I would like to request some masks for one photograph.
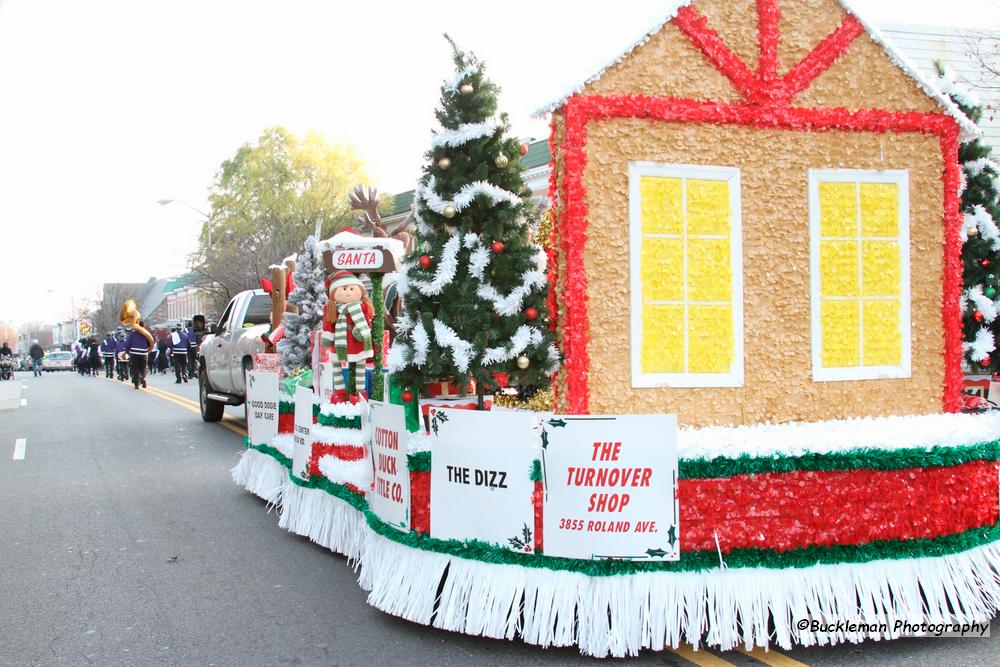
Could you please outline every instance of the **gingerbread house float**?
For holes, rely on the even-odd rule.
[[[551,278],[565,367],[559,377],[557,410],[576,413],[677,412],[680,423],[694,426],[932,413],[957,410],[961,388],[961,332],[957,145],[962,134],[976,132],[970,121],[844,3],[833,0],[699,0],[681,3],[619,58],[551,106],[556,246]]]

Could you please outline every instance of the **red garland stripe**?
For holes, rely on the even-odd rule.
[[[777,78],[777,70],[780,11],[777,0],[757,0],[758,24],[758,39],[760,47],[760,51],[757,75],[765,89],[773,85]]]
[[[555,138],[556,130],[555,122],[553,119],[550,123],[550,133],[548,144],[550,155],[550,165],[548,189],[548,196],[550,204],[550,214],[551,218],[550,235],[546,248],[548,292],[547,297],[547,306],[549,313],[549,330],[553,332],[557,331],[558,316],[556,294],[556,287],[558,276],[558,270],[555,243],[557,236],[556,229],[558,222],[558,195],[556,153],[556,142]]]
[[[571,414],[588,414],[589,324],[587,309],[587,277],[583,257],[587,236],[587,216],[586,191],[582,181],[586,163],[587,122],[615,118],[645,118],[666,121],[739,125],[800,131],[839,130],[878,132],[916,132],[940,135],[945,166],[943,176],[945,195],[944,294],[945,368],[943,407],[948,412],[958,411],[961,399],[961,325],[958,316],[958,299],[961,289],[961,269],[957,229],[961,223],[957,204],[958,172],[957,160],[958,130],[954,119],[942,113],[898,112],[875,109],[850,110],[842,108],[810,109],[778,105],[729,104],[674,98],[626,95],[622,96],[573,96],[564,104],[565,132],[562,145],[564,196],[561,226],[561,250],[566,263],[563,296],[566,313],[563,338],[565,358],[567,411]]]
[[[360,446],[336,444],[327,444],[317,442],[313,444],[308,465],[308,473],[312,476],[321,476],[322,474],[319,469],[318,464],[321,457],[327,455],[332,455],[336,458],[346,461],[357,461],[366,457],[364,448]]]
[[[534,517],[534,549],[535,553],[542,553],[543,549],[543,523],[544,501],[544,481],[535,481],[533,491],[532,498]]]
[[[963,221],[959,201],[960,168],[958,155],[959,145],[959,128],[953,124],[945,130],[940,140],[944,161],[943,181],[945,246],[944,253],[943,280],[944,284],[942,314],[944,326],[945,350],[945,375],[943,391],[944,410],[948,412],[958,412],[962,406],[963,375],[961,361],[963,355],[962,340],[962,323],[960,300],[963,283],[962,272],[960,231]]]
[[[759,82],[743,61],[727,47],[723,40],[709,25],[706,17],[689,6],[679,8],[672,22],[697,46],[713,65],[717,69],[730,80],[735,88],[745,100],[759,99],[761,92]]]
[[[788,72],[770,92],[772,99],[785,101],[789,100],[809,86],[817,77],[825,71],[848,49],[851,44],[864,30],[862,24],[852,15],[848,15],[837,29],[829,35],[801,61]]]
[[[278,434],[286,434],[293,433],[294,429],[294,413],[279,413],[278,420]]]
[[[765,548],[781,551],[817,545],[862,544],[877,540],[932,538],[998,523],[998,487],[997,462],[976,461],[958,466],[920,468],[889,471],[862,470],[823,472],[768,473],[727,478],[679,480],[679,495],[682,552],[716,548],[716,533],[723,553],[740,548]]]
[[[430,491],[431,473],[427,471],[410,471],[410,477],[411,491],[410,528],[418,534],[429,534],[430,520]]]

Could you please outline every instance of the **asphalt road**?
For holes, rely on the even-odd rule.
[[[277,527],[276,516],[260,500],[232,484],[229,472],[242,448],[241,409],[230,409],[226,427],[203,423],[191,403],[197,399],[197,384],[175,385],[171,376],[152,376],[149,391],[137,391],[127,384],[64,373],[35,378],[19,372],[13,382],[0,382],[0,664],[365,665],[454,665],[595,664],[572,649],[544,650],[521,643],[475,638],[423,627],[388,616],[367,605],[354,573],[343,558]],[[739,652],[685,651],[644,654],[628,663],[638,665],[942,665],[992,665],[1000,663],[1000,626],[994,622],[991,639],[917,639],[756,654],[759,660]]]

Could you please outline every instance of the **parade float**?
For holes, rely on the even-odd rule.
[[[248,385],[249,439],[233,475],[236,482],[280,508],[278,525],[348,557],[375,607],[414,622],[452,631],[578,649],[592,656],[624,656],[686,644],[722,648],[809,645],[899,637],[898,621],[990,620],[999,602],[1000,415],[961,413],[963,352],[985,357],[963,342],[959,142],[977,128],[847,5],[833,0],[697,0],[679,4],[612,63],[552,105],[551,231],[538,230],[518,166],[523,149],[511,138],[479,61],[456,50],[457,74],[443,85],[439,122],[414,202],[415,239],[345,230],[324,241],[309,239],[298,256],[278,357],[258,360]],[[387,308],[395,308],[394,341],[383,331]]]

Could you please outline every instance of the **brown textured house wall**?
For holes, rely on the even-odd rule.
[[[804,132],[619,119],[590,123],[584,179],[590,216],[585,261],[589,286],[590,350],[590,412],[595,413],[677,412],[681,424],[696,426],[940,412],[943,380],[942,281],[942,160],[937,137],[912,134],[879,134],[847,132]],[[624,313],[629,311],[628,269],[619,259],[628,256],[628,163],[632,161],[736,166],[741,169],[744,302],[745,383],[742,388],[632,388],[630,380],[630,333]],[[910,190],[912,374],[911,379],[828,382],[812,381],[809,277],[808,168],[908,169]]]

